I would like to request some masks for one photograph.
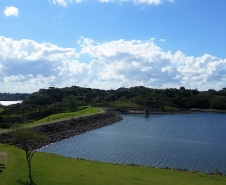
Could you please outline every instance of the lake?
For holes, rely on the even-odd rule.
[[[0,101],[0,105],[1,104],[5,106],[12,105],[13,104],[22,103],[23,100],[18,100],[16,101]]]
[[[54,143],[39,150],[43,152],[55,153],[64,156],[74,158],[80,158],[104,162],[122,164],[136,164],[146,166],[159,167],[180,168],[192,170],[198,170],[209,173],[214,172],[216,168],[225,174],[226,172],[226,114],[220,113],[207,113],[202,112],[195,114],[167,115],[149,115],[149,117],[145,117],[145,115],[123,115],[123,120],[117,123],[73,137],[57,143]]]

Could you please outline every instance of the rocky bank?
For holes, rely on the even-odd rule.
[[[31,129],[39,133],[44,134],[48,136],[48,138],[45,142],[37,144],[38,145],[33,146],[33,149],[37,149],[49,144],[69,138],[74,136],[80,134],[96,129],[100,128],[104,126],[110,125],[119,121],[123,119],[120,115],[116,113],[111,111],[107,111],[106,113],[91,115],[83,117],[73,118],[69,120],[56,122],[44,125],[36,126]],[[8,133],[4,133],[0,134],[0,143],[14,145],[14,143],[12,139],[12,133],[10,132],[6,132]]]

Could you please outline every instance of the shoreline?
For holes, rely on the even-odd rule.
[[[72,118],[69,120],[63,120],[46,125],[41,125],[36,127],[30,128],[33,130],[39,133],[46,134],[49,138],[49,139],[43,143],[41,143],[38,145],[33,146],[33,150],[34,149],[38,151],[42,148],[55,143],[58,142],[68,139],[77,135],[85,133],[99,128],[113,124],[122,120],[123,119],[120,115],[120,114],[115,111],[111,110],[107,110],[106,113],[91,115],[84,117]],[[144,166],[146,167],[163,169],[176,170],[181,172],[200,173],[208,175],[217,175],[226,176],[226,174],[222,174],[220,171],[220,174],[214,174],[217,172],[210,172],[210,173],[197,170],[191,170],[180,168],[161,167],[155,166]],[[14,145],[20,148],[19,146],[12,143],[11,136],[11,132],[7,133],[4,133],[0,134],[0,143]],[[143,166],[141,165],[133,164],[133,163],[131,164],[123,164],[126,165],[136,167]],[[157,112],[154,114],[172,114],[171,112]],[[174,111],[173,114],[178,114],[178,111]],[[143,113],[136,113],[139,114],[145,114]],[[73,158],[76,159],[81,159],[79,158]],[[179,112],[181,113],[179,114],[185,114],[183,113]],[[114,164],[118,164],[116,163],[111,163]],[[134,113],[130,113],[128,114],[132,114]],[[149,113],[150,115],[153,113]],[[85,160],[87,159],[82,159]]]
[[[203,112],[209,112],[222,113],[226,113],[226,110],[212,109],[201,109],[197,108],[193,108],[191,109],[190,110],[190,111]]]
[[[129,107],[121,108],[105,108],[106,112],[73,118],[62,120],[51,122],[53,123],[36,125],[34,127],[28,126],[34,131],[47,136],[49,140],[32,147],[35,149],[39,149],[50,144],[67,139],[74,136],[85,133],[89,131],[113,124],[122,120],[123,118],[119,115],[128,114],[145,114],[143,115],[159,114],[163,115],[166,114],[170,114],[174,115],[181,114],[194,114],[197,112],[185,110],[177,111],[160,111],[153,109],[149,109],[147,114],[147,109],[141,108],[127,108]],[[0,132],[0,143],[5,144],[15,145],[12,140],[12,131],[10,130]],[[15,146],[19,147],[18,145]]]
[[[32,130],[41,134],[45,134],[48,138],[47,140],[41,143],[32,146],[33,149],[39,149],[47,145],[61,141],[77,135],[85,133],[89,131],[113,124],[122,120],[123,119],[120,115],[115,112],[110,111],[106,111],[106,113],[96,114],[83,117],[73,118],[72,118],[68,120],[64,120],[48,124],[34,127],[31,127]],[[12,132],[7,132],[5,133],[0,134],[0,143],[14,145],[20,148],[20,146],[12,142]]]

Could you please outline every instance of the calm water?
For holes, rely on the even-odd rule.
[[[212,172],[217,169],[226,174],[226,114],[214,113],[199,113],[197,114],[173,115],[151,115],[147,118],[143,115],[123,115],[124,120],[110,126],[105,127],[53,144],[41,149],[42,152],[54,153],[68,157],[77,158],[81,158],[105,162],[124,164],[130,164],[132,163],[147,166],[178,168],[183,168],[193,170],[198,170],[206,172]]]
[[[5,106],[12,105],[13,104],[22,103],[22,100],[18,100],[16,101],[0,101],[0,105],[1,104]]]

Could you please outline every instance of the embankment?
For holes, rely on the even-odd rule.
[[[114,112],[108,111],[106,113],[91,115],[83,117],[73,118],[69,120],[56,122],[44,125],[36,126],[31,129],[39,133],[44,134],[48,136],[48,139],[43,143],[39,143],[33,146],[34,149],[40,148],[51,143],[54,143],[74,136],[80,134],[96,129],[100,128],[104,126],[110,125],[119,121],[123,118],[118,114]],[[10,132],[6,132],[8,133],[4,133],[0,134],[0,143],[14,145],[14,143],[12,139],[12,133]]]

